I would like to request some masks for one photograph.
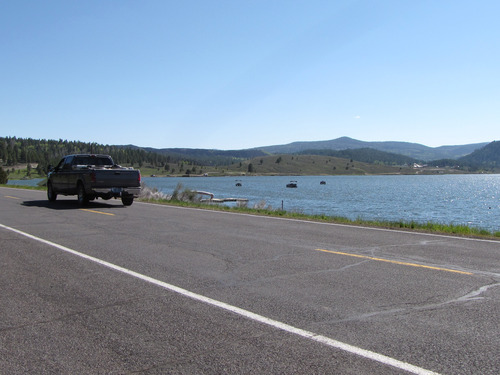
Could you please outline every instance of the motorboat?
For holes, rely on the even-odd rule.
[[[287,184],[286,187],[289,188],[297,188],[297,181],[289,181],[291,182]]]

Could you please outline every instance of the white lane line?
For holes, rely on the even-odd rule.
[[[0,227],[31,239],[48,245],[111,269],[131,276],[184,296],[234,313],[251,320],[262,323],[295,335],[353,354],[418,375],[437,375],[439,374],[395,359],[384,355],[354,346],[308,331],[263,316],[228,304],[187,290],[176,286],[133,271],[94,257],[81,253],[69,248],[10,227],[0,224]]]

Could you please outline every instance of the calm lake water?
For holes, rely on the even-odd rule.
[[[159,178],[143,177],[143,182],[148,186],[170,195],[180,182],[184,189],[212,192],[216,198],[245,198],[249,200],[248,207],[252,207],[265,201],[265,207],[279,209],[283,206],[284,210],[312,214],[324,214],[332,216],[341,216],[353,219],[404,221],[426,222],[430,221],[448,224],[462,224],[494,231],[500,231],[500,175],[426,175],[414,176],[300,176],[294,177],[272,176],[239,177],[242,187],[236,187],[236,177],[223,177]],[[292,178],[297,181],[298,188],[285,188]],[[32,180],[25,184],[36,184]],[[325,181],[326,185],[321,185],[319,181]],[[10,185],[19,181],[9,181]]]
[[[294,177],[272,176],[239,177],[242,187],[237,187],[235,177],[165,178],[142,178],[146,185],[157,188],[164,193],[171,194],[179,183],[186,189],[212,192],[216,198],[228,198],[232,197],[249,199],[248,208],[265,201],[265,207],[271,206],[274,210],[282,207],[286,210],[310,214],[324,214],[332,216],[341,216],[353,219],[404,221],[426,222],[430,221],[448,224],[463,224],[493,231],[500,231],[500,175],[424,175],[414,176],[300,176]],[[292,178],[297,181],[298,188],[285,188]],[[321,185],[320,181],[325,181],[326,185]]]

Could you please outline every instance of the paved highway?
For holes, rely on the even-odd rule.
[[[74,197],[60,197],[50,205],[44,192],[0,187],[0,374],[412,374],[499,374],[500,364],[500,242],[327,224],[137,203],[124,208],[120,201],[97,201],[80,210]]]

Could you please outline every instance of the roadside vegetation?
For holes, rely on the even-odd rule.
[[[183,188],[182,184],[178,184],[171,194],[166,194],[161,192],[154,188],[143,186],[141,196],[137,201],[148,203],[162,204],[211,210],[235,212],[265,216],[279,217],[293,219],[351,225],[355,225],[388,229],[416,231],[420,232],[492,239],[500,239],[500,231],[492,232],[484,229],[471,227],[464,225],[458,225],[430,222],[420,223],[413,221],[372,221],[359,218],[353,220],[339,216],[317,215],[310,215],[278,209],[273,209],[267,206],[266,202],[262,201],[249,208],[247,204],[239,204],[235,206],[229,206],[222,204],[216,204],[202,199],[196,192]],[[4,187],[34,190],[41,190],[45,191],[46,188],[43,183],[38,186],[28,186],[0,184],[0,187]]]
[[[1,166],[0,168],[0,184],[7,184],[8,180],[8,175],[6,171],[5,172]]]
[[[359,218],[353,220],[339,216],[317,215],[309,215],[301,213],[269,208],[265,202],[259,202],[253,207],[249,207],[245,204],[239,204],[231,207],[223,204],[216,204],[204,201],[195,192],[183,188],[180,183],[172,194],[165,194],[145,186],[139,201],[153,203],[197,208],[211,210],[238,212],[257,215],[279,217],[302,220],[315,221],[351,225],[355,225],[400,230],[408,230],[429,233],[444,234],[469,237],[474,237],[500,239],[500,231],[492,232],[484,229],[471,227],[464,225],[458,225],[430,222],[420,223],[413,221],[372,221]]]

